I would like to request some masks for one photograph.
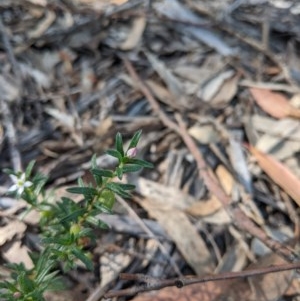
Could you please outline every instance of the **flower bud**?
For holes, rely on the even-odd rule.
[[[78,235],[81,230],[81,226],[79,224],[75,223],[76,224],[72,224],[72,226],[70,228],[70,234],[77,235]]]
[[[14,292],[13,297],[17,299],[21,297],[22,296],[20,292],[16,291],[18,292]]]
[[[134,158],[137,154],[137,148],[135,147],[130,149],[129,149],[126,154],[126,156],[130,158]]]

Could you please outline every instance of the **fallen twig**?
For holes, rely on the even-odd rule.
[[[127,289],[116,291],[112,291],[105,294],[105,298],[110,298],[123,296],[134,295],[138,293],[143,292],[157,290],[167,287],[174,286],[181,288],[185,286],[200,283],[212,281],[217,281],[240,278],[251,277],[265,274],[278,272],[290,270],[299,269],[300,267],[300,263],[294,263],[290,264],[286,264],[274,266],[259,268],[254,269],[256,270],[247,270],[239,272],[227,272],[215,275],[208,275],[203,277],[193,276],[182,277],[171,279],[160,279],[141,274],[121,274],[120,277],[123,280],[132,280],[137,281],[141,284]]]

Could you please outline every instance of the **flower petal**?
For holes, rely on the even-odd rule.
[[[15,184],[13,184],[8,190],[8,192],[13,192],[18,190],[18,186]]]

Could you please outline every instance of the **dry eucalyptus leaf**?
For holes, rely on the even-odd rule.
[[[181,253],[187,262],[197,275],[202,275],[206,273],[211,272],[213,268],[211,255],[203,240],[192,223],[190,222],[185,213],[175,208],[165,208],[163,205],[164,200],[162,197],[159,201],[148,198],[140,202],[140,205],[148,212],[151,217],[155,218],[164,229],[174,242]]]
[[[261,108],[267,113],[273,117],[279,119],[284,118],[289,116],[294,117],[300,118],[300,110],[294,107],[290,104],[288,100],[283,94],[275,92],[265,89],[253,88],[249,88],[250,91],[254,99]]]
[[[230,78],[234,77],[235,73],[233,70],[228,70],[219,74],[208,81],[202,88],[200,92],[198,92],[198,95],[203,101],[208,102],[212,101],[213,98],[218,94],[222,87]]]
[[[277,184],[288,194],[289,194],[296,203],[300,206],[300,181],[285,165],[278,161],[273,157],[260,151],[254,147],[250,145],[250,150],[257,160],[259,165],[266,174]]]
[[[3,250],[3,255],[4,259],[11,263],[24,263],[24,264],[27,269],[31,269],[33,266],[31,259],[28,254],[29,251],[27,247],[21,244],[21,241],[15,241],[14,243],[10,245],[5,247]]]
[[[144,30],[146,26],[146,17],[144,16],[142,16],[135,19],[134,19],[132,28],[126,40],[120,45],[120,49],[125,50],[130,50],[135,48],[138,44],[142,37]]]
[[[200,143],[205,144],[216,143],[220,141],[220,137],[218,132],[213,124],[209,124],[199,125],[196,124],[188,129],[188,133]]]
[[[237,91],[239,78],[240,76],[237,74],[224,81],[223,85],[221,87],[216,95],[212,98],[211,103],[215,106],[223,106],[227,104],[232,100],[235,95]]]
[[[23,235],[27,227],[26,226],[24,223],[16,219],[17,220],[11,220],[7,225],[0,228],[0,246],[4,245],[7,241],[9,241],[16,235]]]
[[[214,196],[213,196],[208,200],[204,201],[200,201],[194,204],[185,210],[188,213],[194,216],[199,216],[199,217],[203,216],[207,216],[212,214],[221,209],[222,207],[222,205],[218,199]]]

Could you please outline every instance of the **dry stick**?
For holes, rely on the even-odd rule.
[[[1,99],[0,100],[0,112],[2,116],[3,119],[3,123],[6,130],[6,135],[8,139],[9,148],[10,152],[11,162],[13,166],[13,171],[17,172],[22,170],[22,165],[21,156],[19,151],[17,147],[17,137],[15,129],[13,123],[13,118],[10,110],[8,105],[5,100]]]
[[[215,275],[208,275],[203,277],[193,276],[170,279],[160,279],[151,277],[141,274],[121,274],[120,278],[124,280],[134,280],[143,283],[138,286],[122,290],[116,291],[112,291],[104,295],[106,298],[119,297],[119,296],[132,295],[141,292],[157,290],[167,287],[174,286],[181,288],[184,286],[211,281],[218,281],[225,280],[248,277],[256,276],[265,274],[285,271],[289,270],[300,269],[300,263],[293,263],[291,264],[286,264],[261,268],[252,270],[247,270],[239,272],[226,272]]]
[[[124,59],[124,64],[132,78],[138,83],[141,91],[145,96],[151,105],[153,110],[165,125],[179,134],[194,157],[198,167],[200,178],[201,176],[210,192],[216,195],[223,205],[225,209],[229,211],[233,220],[241,230],[243,230],[258,238],[276,253],[289,261],[294,261],[299,257],[291,250],[280,243],[275,241],[267,236],[259,227],[242,212],[240,208],[230,208],[231,201],[213,175],[209,170],[203,157],[193,139],[189,135],[186,129],[184,122],[179,114],[176,116],[179,126],[174,122],[164,113],[146,85],[141,80],[131,63],[126,59]],[[177,278],[177,282],[165,280],[152,280],[143,285],[134,287],[129,289],[117,292],[113,292],[106,294],[107,297],[118,296],[157,289],[167,286],[180,284],[179,283]],[[280,266],[271,268],[275,269],[282,270],[286,268],[291,269],[299,268],[300,264],[297,263]],[[208,279],[204,281],[218,280],[218,276],[224,279],[224,275],[215,275],[208,278],[201,278],[203,280]],[[269,273],[271,270],[261,269],[257,269],[256,273]],[[229,275],[235,275],[235,277],[241,277],[241,274],[230,274],[225,274],[227,278],[234,277]],[[187,283],[186,280],[179,279],[181,285]],[[162,281],[166,285],[162,286]]]

